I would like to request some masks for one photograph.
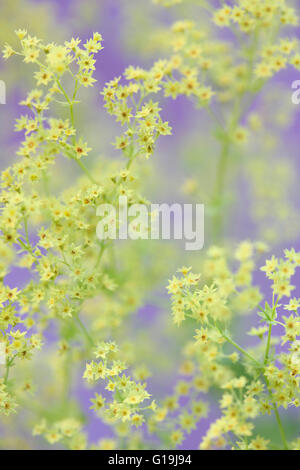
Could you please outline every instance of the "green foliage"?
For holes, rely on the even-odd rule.
[[[113,144],[121,157],[117,160],[98,158],[76,124],[76,112],[82,90],[96,85],[94,76],[96,56],[102,49],[102,37],[98,32],[83,44],[79,38],[73,38],[62,45],[44,42],[22,29],[15,31],[21,47],[4,46],[4,58],[18,57],[34,68],[34,88],[21,103],[29,112],[16,120],[16,130],[25,136],[16,155],[20,158],[1,173],[0,262],[0,330],[6,358],[3,377],[0,381],[0,412],[6,421],[29,409],[33,414],[29,427],[34,436],[43,436],[47,442],[71,449],[123,449],[177,448],[209,412],[209,405],[201,399],[204,393],[219,399],[221,417],[213,423],[199,445],[203,449],[231,447],[237,449],[300,449],[296,433],[286,433],[280,414],[289,407],[299,407],[300,345],[299,298],[290,298],[294,289],[291,279],[300,263],[300,254],[290,249],[281,260],[272,255],[261,269],[272,284],[272,302],[267,300],[253,280],[256,267],[269,248],[264,242],[242,241],[234,251],[224,237],[224,218],[228,173],[235,175],[236,165],[245,166],[257,191],[256,198],[267,202],[256,218],[265,220],[269,204],[278,204],[281,224],[287,220],[289,167],[284,176],[268,158],[263,162],[256,160],[251,146],[256,137],[263,141],[262,151],[266,151],[265,130],[269,125],[258,114],[249,112],[250,105],[274,75],[289,66],[300,69],[299,41],[282,35],[283,27],[297,25],[296,11],[283,0],[240,0],[217,9],[205,1],[196,3],[210,13],[211,21],[206,28],[188,19],[178,21],[163,31],[165,58],[156,60],[150,69],[128,66],[122,76],[109,81],[101,92],[106,110],[123,127]],[[205,258],[194,258],[197,274],[192,274],[192,267],[183,267],[169,282],[168,291],[171,296],[173,322],[183,330],[180,338],[181,360],[174,365],[180,377],[169,396],[156,396],[145,381],[153,374],[156,351],[147,367],[132,336],[130,318],[146,301],[158,283],[165,280],[173,256],[162,258],[162,245],[152,251],[141,244],[120,246],[112,241],[98,241],[96,207],[103,203],[116,206],[119,195],[126,195],[130,205],[149,202],[144,194],[144,178],[159,137],[171,134],[171,127],[162,117],[162,97],[175,99],[181,95],[186,97],[211,118],[215,143],[221,149],[214,165],[214,184],[194,176],[183,183],[185,194],[197,199],[201,185],[209,184],[207,195],[210,233],[216,242],[208,247]],[[84,430],[86,418],[76,400],[71,397],[73,383],[80,376],[89,387],[97,387],[90,406],[101,421],[113,428],[115,437],[90,445]],[[250,329],[248,334],[257,338],[256,346],[249,348],[235,342],[235,326],[241,316],[255,313],[261,324]],[[52,191],[61,157],[82,173],[71,187]],[[28,283],[19,288],[9,288],[5,279],[16,267],[28,270]],[[54,344],[47,339],[47,331],[54,324],[59,338]],[[219,27],[229,28],[232,40],[219,39]],[[269,419],[268,415],[275,417],[278,431],[260,423]],[[185,0],[157,1],[164,6],[186,4]],[[273,226],[268,224],[263,237],[272,240]],[[270,180],[266,190],[266,167]],[[49,410],[40,405],[49,402]]]

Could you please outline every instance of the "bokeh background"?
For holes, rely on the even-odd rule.
[[[76,112],[76,119],[83,135],[99,156],[114,159],[118,154],[111,145],[120,129],[105,111],[99,92],[107,81],[122,74],[128,64],[148,68],[156,60],[167,54],[167,48],[162,39],[165,28],[178,19],[191,18],[205,25],[207,14],[187,2],[169,10],[154,4],[149,0],[14,0],[2,1],[0,5],[0,42],[15,43],[14,29],[23,28],[46,41],[59,43],[74,37],[88,39],[95,30],[102,33],[104,50],[97,57],[96,72],[97,83],[94,89],[85,90],[84,99]],[[225,237],[230,246],[242,239],[264,240],[268,242],[274,254],[279,254],[284,246],[300,250],[299,225],[299,180],[300,176],[299,149],[300,107],[291,103],[291,83],[300,78],[300,74],[289,68],[278,74],[264,91],[263,99],[259,94],[251,110],[267,120],[267,131],[257,146],[252,140],[238,163],[227,176],[229,190],[226,197]],[[204,111],[195,110],[192,104],[183,96],[173,100],[162,99],[163,107],[162,115],[173,127],[173,135],[160,140],[157,149],[148,169],[145,192],[152,202],[178,202],[193,201],[205,204],[212,184],[217,152],[216,144],[212,134],[212,126]],[[180,336],[185,334],[171,326],[165,285],[179,266],[193,264],[195,272],[204,253],[192,256],[184,251],[183,245],[170,246],[166,243],[162,260],[163,270],[160,282],[151,292],[122,333],[123,337],[134,338],[150,367],[159,370],[149,381],[150,390],[162,396],[171,391],[177,377],[177,369],[180,359]],[[14,132],[14,120],[24,111],[18,104],[32,86],[31,68],[14,58],[8,62],[0,61],[0,79],[5,81],[7,88],[6,104],[0,107],[1,120],[0,135],[2,169],[15,160],[20,136]],[[112,436],[112,431],[95,417],[89,408],[92,391],[83,387],[79,380],[75,380],[72,392],[79,400],[87,419],[85,429],[88,433],[90,442],[96,442],[99,438]],[[22,417],[18,423],[19,436],[15,435],[16,423],[7,421],[2,427],[7,446],[45,447],[44,443],[31,437],[22,427]],[[211,420],[216,418],[218,412],[213,403],[208,418],[202,421],[198,429],[192,432],[181,448],[196,449]],[[70,185],[77,174],[75,169],[62,160],[53,190],[57,191]],[[14,270],[6,281],[12,288],[28,282],[23,270]],[[242,317],[236,324],[237,334],[250,344],[251,340],[242,333],[254,320]],[[268,284],[261,273],[257,272],[256,281],[269,296]],[[57,333],[54,324],[47,333],[50,342],[55,341]],[[211,241],[207,232],[203,253]],[[155,343],[162,353],[155,358]],[[197,190],[191,194],[188,189],[196,186]],[[295,31],[300,38],[300,29]],[[297,428],[297,418],[293,424]]]

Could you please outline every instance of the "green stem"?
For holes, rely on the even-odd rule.
[[[30,252],[30,248],[20,239],[22,238],[18,238],[17,240],[22,248],[26,249],[24,250]]]
[[[78,324],[85,337],[90,345],[90,346],[94,347],[95,345],[94,341],[90,335],[86,328],[80,319],[78,315],[75,315],[74,318]]]
[[[70,108],[70,112],[71,124],[73,128],[75,128],[74,111],[73,104],[74,106],[74,100],[76,96],[78,89],[78,85],[76,81],[75,86],[73,97],[72,100],[71,100],[63,87],[60,82],[59,79],[56,79],[56,82],[59,88],[62,92],[66,99],[68,103]],[[97,184],[99,184],[97,182],[90,173],[89,171],[81,161],[75,158],[73,158],[73,159],[83,171],[85,173],[92,183]],[[75,142],[75,137],[73,140],[73,145]]]
[[[265,366],[268,362],[270,349],[271,342],[272,328],[272,324],[269,325],[268,336],[266,349],[264,362]]]
[[[63,94],[70,106],[71,104],[72,106],[72,103],[68,95],[61,84],[58,78],[56,78],[56,82],[59,88]]]
[[[272,392],[267,377],[265,377],[264,376],[267,387],[270,398],[271,403],[273,407],[274,412],[277,423],[281,437],[283,445],[285,450],[289,450],[288,446],[287,441],[284,430],[279,413],[278,408],[274,400],[273,401]],[[269,325],[269,326],[267,342],[264,363],[264,365],[267,365],[269,360],[269,355],[271,343],[272,331],[272,324]],[[274,295],[273,293],[272,305],[272,309],[276,309],[278,298],[276,302],[275,303]]]
[[[9,372],[12,365],[13,365],[14,359],[9,360],[7,359],[6,363],[6,367],[4,379],[4,384],[7,385],[8,380],[9,376]]]
[[[262,364],[258,361],[252,356],[244,349],[231,339],[223,334],[224,339],[225,339],[234,347],[246,357],[256,364],[259,368],[262,368]]]
[[[221,206],[224,189],[229,152],[229,142],[227,138],[225,138],[222,145],[220,156],[217,167],[216,178],[215,190],[213,200],[215,207],[216,214],[215,212],[213,223],[213,236],[215,241],[217,241],[221,234],[222,230],[222,226],[223,220]]]
[[[6,385],[8,381],[9,375],[10,365],[8,364],[7,363],[6,368],[4,379],[4,384]]]
[[[92,183],[97,184],[98,184],[97,182],[90,173],[89,171],[81,161],[82,160],[75,159],[74,157],[74,161],[76,161],[76,162],[82,170],[85,173]]]
[[[28,250],[29,250],[31,254],[33,254],[31,245],[29,240],[28,225],[27,218],[25,215],[24,220],[24,222],[25,236],[28,248]]]
[[[281,436],[281,437],[283,444],[285,450],[289,450],[289,449],[285,433],[277,407],[275,403],[273,403],[274,411],[276,419]]]
[[[103,254],[105,250],[105,246],[104,243],[101,243],[101,245],[98,256],[96,262],[94,269],[96,269],[99,265],[101,261]]]
[[[264,376],[270,398],[271,404],[272,404],[276,419],[279,430],[284,448],[285,450],[289,449],[286,438],[285,433],[281,420],[277,406],[273,399],[271,390],[269,384],[268,379]],[[259,362],[240,346],[236,343],[230,338],[224,335],[222,336],[233,346],[244,355],[262,369],[262,365]],[[270,341],[268,341],[267,345],[270,345]],[[266,348],[268,352],[270,346]],[[269,328],[269,333],[271,336],[270,330]]]
[[[215,243],[219,239],[222,233],[222,223],[223,225],[222,209],[221,205],[223,196],[227,169],[230,145],[229,136],[237,126],[242,114],[242,109],[241,105],[244,94],[244,91],[238,96],[236,98],[233,111],[233,115],[228,127],[228,132],[224,128],[218,117],[214,114],[212,109],[208,108],[209,113],[214,117],[218,124],[225,132],[222,138],[222,144],[220,156],[217,166],[215,191],[214,193],[213,202],[215,206],[215,212],[213,224],[213,236]],[[248,71],[249,69],[249,84],[252,78],[253,60],[257,48],[258,36],[256,31],[254,35],[253,43],[248,52],[249,60]]]
[[[74,113],[73,103],[70,103],[70,110],[71,124],[73,128],[75,128],[75,124]],[[75,136],[72,137],[74,137],[73,140],[74,142],[75,140]]]
[[[272,392],[269,383],[268,378],[264,377],[266,384],[271,403],[272,404],[276,420],[279,430],[281,437],[282,442],[285,450],[289,450],[289,448],[286,437],[284,429],[279,413],[278,408],[274,400],[273,399]]]

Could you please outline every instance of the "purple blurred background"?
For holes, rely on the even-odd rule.
[[[104,39],[104,49],[97,59],[97,90],[101,89],[107,81],[122,74],[127,65],[149,66],[155,58],[159,58],[157,51],[144,53],[139,48],[137,42],[141,31],[134,19],[135,9],[134,4],[140,3],[140,14],[151,29],[151,21],[160,24],[170,24],[177,16],[176,10],[166,10],[160,7],[152,8],[150,0],[138,0],[129,5],[123,0],[95,0],[83,2],[78,0],[35,0],[36,5],[48,8],[55,21],[55,28],[45,33],[45,41],[54,41],[67,40],[72,36],[84,39],[90,37],[94,31],[99,31]],[[192,105],[184,98],[180,98],[175,101],[168,100],[165,104],[163,116],[171,123],[176,140],[171,136],[163,139],[159,144],[157,152],[160,157],[158,167],[166,177],[167,184],[156,197],[164,196],[167,200],[175,201],[177,197],[176,188],[181,185],[182,171],[187,171],[182,162],[182,147],[177,143],[186,136],[195,134],[197,126],[201,127],[205,118],[202,112],[195,111]],[[14,118],[23,111],[17,104],[28,88],[28,82],[22,80],[25,65],[19,64],[15,70],[19,70],[20,77],[14,85],[7,87],[7,106],[2,108],[3,124],[0,134],[2,147],[10,150],[2,159],[2,167],[12,160],[20,138],[13,131]],[[101,98],[95,91],[90,91],[90,100],[99,99],[99,110],[94,110],[90,121],[83,122],[82,126],[92,141],[98,126],[108,137],[101,148],[103,152],[112,152],[110,145],[113,139],[114,131],[112,119],[103,112]],[[90,418],[86,428],[91,442],[96,442],[99,438],[113,436],[110,427],[102,425],[90,409],[89,399],[93,394],[92,389],[81,389],[76,391],[83,409]],[[300,165],[298,161],[299,118],[300,106],[296,110],[294,105],[290,104],[294,115],[291,123],[282,137],[283,147],[291,160],[295,162],[299,178],[300,174]],[[198,429],[192,432],[184,443],[182,449],[195,449],[199,444],[201,435],[205,433],[211,421],[218,416],[213,406],[207,419],[202,420]],[[241,210],[235,222],[233,237],[238,240],[251,237],[253,226],[248,217],[247,210]],[[300,78],[300,73],[290,69],[281,73],[274,79],[286,92],[285,98],[291,95],[291,82]],[[147,328],[147,321],[155,322],[160,313],[158,307],[148,304],[138,314],[140,328]],[[5,281],[13,287],[24,284],[27,280],[21,270],[16,270]],[[20,27],[25,27],[29,32],[36,27],[32,24],[19,24],[15,18],[11,18],[10,24],[5,26],[12,31]],[[258,271],[256,280],[266,293],[268,299],[269,287],[263,275]],[[253,318],[247,318],[242,321],[243,328],[253,324]],[[283,246],[279,244],[271,248],[275,254],[281,252]],[[291,244],[300,251],[300,240],[298,239]],[[247,204],[247,198],[241,191],[239,198]],[[18,7],[26,8],[29,3],[20,1]],[[0,73],[10,65],[1,63]],[[169,383],[169,389],[162,392],[170,393],[173,384]],[[297,286],[300,278],[298,275],[293,281]],[[241,339],[252,343],[245,334]],[[22,19],[22,11],[18,11],[18,18]],[[170,185],[168,178],[172,167]],[[171,266],[170,277],[175,272]],[[299,197],[297,193],[296,198],[298,204]],[[150,31],[145,30],[145,35]],[[81,15],[85,10],[85,16]]]

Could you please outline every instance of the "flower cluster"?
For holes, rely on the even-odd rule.
[[[211,212],[214,238],[216,242],[223,228],[221,212],[224,208],[225,189],[225,180],[230,162],[237,161],[242,162],[242,154],[249,150],[245,164],[255,168],[250,180],[254,194],[255,217],[262,226],[267,219],[268,229],[263,231],[264,236],[271,240],[276,232],[271,228],[274,223],[258,212],[269,203],[276,204],[277,212],[288,223],[286,219],[293,220],[293,226],[297,226],[296,215],[292,213],[285,176],[289,170],[289,162],[280,162],[280,175],[269,176],[271,180],[276,177],[279,185],[286,196],[279,199],[273,184],[258,183],[259,176],[265,177],[265,172],[260,167],[270,164],[256,157],[255,137],[264,135],[261,139],[265,154],[271,150],[273,136],[269,135],[269,140],[264,139],[266,134],[270,132],[269,123],[248,112],[257,94],[264,100],[261,92],[268,80],[282,70],[290,66],[299,69],[299,41],[295,38],[285,35],[285,25],[297,25],[297,17],[294,9],[287,6],[287,2],[257,1],[253,2],[241,1],[234,6],[226,5],[217,11],[206,4],[206,9],[213,12],[213,25],[208,21],[206,25],[196,23],[193,19],[186,19],[175,22],[170,31],[165,31],[165,41],[171,53],[163,85],[165,96],[175,99],[182,94],[192,100],[196,107],[204,108],[212,120],[214,127],[214,135],[220,143],[220,154],[216,169],[212,167],[215,183],[212,194],[207,194],[212,190],[202,180],[200,184],[193,178],[187,181],[184,190],[196,199],[204,199]],[[225,26],[232,33],[220,40],[215,31],[221,26]],[[210,170],[209,162],[206,162],[206,171]],[[263,105],[260,112],[264,114]],[[278,167],[274,166],[273,174]],[[237,19],[233,19],[233,15],[237,15]],[[237,26],[237,22],[241,27],[241,31]]]
[[[134,426],[138,427],[143,424],[145,410],[154,410],[156,406],[154,401],[150,405],[146,405],[142,402],[149,399],[150,395],[145,389],[145,384],[137,383],[128,376],[123,373],[128,367],[119,358],[118,349],[115,343],[108,343],[102,342],[96,347],[95,354],[96,359],[100,359],[100,362],[93,361],[87,365],[83,376],[90,384],[100,379],[108,381],[105,389],[113,394],[113,400],[108,401],[101,395],[97,393],[92,400],[92,409],[107,422],[112,423],[118,420],[125,422],[129,421]]]
[[[284,258],[270,257],[260,269],[271,283],[271,296],[265,298],[254,280],[257,263],[268,250],[266,243],[243,241],[234,249],[232,243],[209,245],[206,257],[193,255],[194,275],[187,255],[183,266],[170,281],[167,289],[172,299],[172,325],[161,317],[158,327],[160,334],[166,326],[175,353],[158,354],[152,335],[147,331],[132,339],[131,315],[148,301],[151,291],[155,306],[163,303],[153,290],[169,276],[170,264],[177,266],[178,251],[172,248],[98,240],[96,209],[99,204],[117,205],[118,196],[127,196],[129,205],[148,202],[144,195],[152,161],[145,162],[154,152],[158,136],[171,135],[171,126],[163,118],[161,99],[184,95],[213,119],[215,139],[221,151],[218,162],[205,156],[215,154],[215,141],[210,148],[206,138],[207,128],[199,129],[192,165],[193,176],[183,184],[185,193],[199,200],[200,186],[207,199],[209,233],[219,242],[223,232],[223,215],[234,195],[238,171],[245,171],[254,195],[255,217],[264,223],[263,240],[273,241],[276,233],[275,216],[280,227],[293,218],[285,237],[297,232],[299,225],[288,201],[292,167],[275,161],[272,152],[279,127],[288,117],[284,110],[277,115],[273,109],[274,96],[270,97],[272,116],[265,118],[266,99],[261,99],[262,113],[248,111],[254,98],[261,92],[268,79],[289,66],[300,69],[299,41],[285,34],[284,27],[297,25],[296,13],[285,0],[244,0],[225,2],[217,9],[204,0],[196,4],[212,18],[206,25],[188,18],[176,21],[170,30],[162,32],[166,56],[147,69],[136,66],[128,66],[123,75],[108,82],[101,93],[105,108],[124,129],[113,143],[123,158],[98,157],[81,132],[74,116],[80,93],[95,84],[96,54],[102,50],[102,36],[97,32],[86,42],[73,38],[61,45],[44,42],[22,29],[15,31],[21,48],[5,45],[3,58],[18,57],[34,68],[35,86],[21,102],[28,112],[16,120],[15,130],[23,134],[17,160],[0,174],[0,334],[5,353],[0,389],[0,414],[4,420],[13,420],[15,411],[23,412],[24,427],[34,424],[33,434],[44,438],[50,444],[71,449],[138,449],[178,447],[208,414],[209,406],[202,395],[211,391],[219,403],[219,417],[210,427],[200,444],[200,449],[224,448],[261,450],[275,448],[300,449],[300,439],[287,438],[280,414],[288,408],[299,407],[300,347],[300,301],[294,292],[293,277],[300,264],[300,252],[285,249]],[[80,405],[71,395],[83,363],[85,386],[94,388],[91,408],[103,422],[113,428],[114,437],[90,444],[84,427],[86,423]],[[178,378],[174,387],[166,396],[153,395],[152,384],[144,381],[169,367]],[[248,332],[254,346],[244,348],[234,339],[241,317],[254,312],[258,321]],[[257,417],[270,415],[276,419],[278,431],[269,432],[261,426]],[[16,269],[27,270],[28,282],[18,287],[10,283]],[[153,0],[157,4],[168,6],[179,4],[184,0]],[[225,26],[231,34],[221,39],[219,28]],[[203,164],[211,165],[212,177],[206,177]],[[56,330],[56,341],[48,341],[48,331]],[[65,179],[63,189],[58,175],[63,170]],[[73,169],[81,172],[78,179],[73,178]],[[26,409],[34,415],[27,423]]]
[[[4,414],[5,415],[9,415],[14,412],[16,412],[17,403],[16,402],[13,396],[7,391],[7,387],[5,383],[5,380],[1,380],[0,385],[0,412]]]
[[[136,263],[139,267],[132,272],[126,260],[136,257],[131,249],[119,255],[119,262],[124,266],[121,275],[117,266],[111,267],[112,244],[99,241],[96,236],[97,217],[96,208],[100,203],[109,202],[115,205],[119,195],[127,195],[130,204],[143,201],[137,183],[139,168],[134,175],[123,163],[98,164],[93,174],[101,174],[101,182],[96,179],[82,161],[91,150],[75,127],[74,105],[78,103],[76,98],[81,86],[94,85],[95,54],[101,50],[101,35],[97,33],[82,46],[79,38],[68,41],[62,46],[43,43],[23,30],[16,31],[21,44],[21,52],[17,51],[6,45],[3,57],[21,56],[26,63],[31,62],[38,67],[35,77],[38,88],[34,89],[21,104],[27,107],[30,113],[22,116],[16,120],[16,130],[24,134],[24,139],[18,152],[19,160],[1,173],[0,263],[1,273],[0,300],[2,307],[0,324],[7,347],[7,357],[4,387],[14,388],[9,376],[12,368],[17,367],[20,359],[31,359],[33,350],[41,347],[43,333],[53,319],[66,326],[62,337],[61,352],[66,355],[78,333],[72,326],[73,322],[84,334],[87,349],[94,343],[78,315],[84,309],[94,332],[104,336],[108,329],[117,328],[127,315],[133,312],[140,303],[147,285],[156,274],[151,275],[147,267],[148,276],[141,274],[144,269],[138,258]],[[132,147],[137,146],[133,152],[130,165],[141,147],[147,152],[145,140],[149,137],[149,146],[153,145],[152,138],[156,140],[159,134],[169,134],[169,126],[160,120],[158,104],[147,101],[137,113],[139,144],[135,140],[132,132],[131,141]],[[76,164],[84,175],[73,187],[58,195],[50,194],[54,169],[61,155]],[[14,266],[29,270],[29,282],[20,289],[7,287],[4,278]],[[56,114],[58,106],[69,111],[69,119]],[[124,97],[120,89],[114,91],[124,106]],[[102,316],[98,316],[99,297],[101,301]],[[112,294],[118,287],[118,296],[112,299]]]
[[[53,423],[49,423],[44,419],[34,427],[33,431],[33,435],[37,436],[41,435],[51,444],[61,443],[71,450],[85,450],[87,447],[87,439],[84,433],[80,432],[81,425],[80,421],[73,418],[70,418],[59,421]]]
[[[266,30],[271,29],[277,19],[284,25],[290,24],[291,25],[297,25],[297,17],[295,9],[288,6],[286,1],[278,0],[238,0],[234,6],[231,6],[227,4],[214,13],[214,21],[219,26],[224,26],[237,25],[240,31],[247,33],[261,29]]]
[[[209,284],[198,287],[201,280],[200,275],[193,275],[188,268],[181,268],[182,278],[175,277],[170,281],[168,289],[172,296],[174,322],[178,324],[189,317],[199,322],[199,328],[195,330],[195,342],[188,346],[188,356],[194,367],[199,367],[207,390],[215,386],[224,391],[220,399],[221,417],[212,424],[200,445],[201,449],[225,447],[231,444],[234,448],[260,450],[269,448],[270,438],[261,436],[256,432],[255,418],[262,415],[274,413],[278,424],[278,434],[282,441],[283,448],[299,448],[297,442],[287,442],[279,413],[279,408],[300,407],[299,385],[300,375],[299,348],[300,322],[298,311],[300,305],[299,298],[290,298],[294,287],[290,281],[299,265],[299,253],[294,250],[285,250],[285,258],[279,259],[273,256],[260,268],[272,282],[272,303],[265,302],[261,307],[261,296],[251,287],[251,305],[247,306],[247,311],[256,309],[263,326],[250,329],[249,334],[258,338],[258,344],[249,350],[236,343],[230,332],[230,315],[236,306],[242,307],[248,305],[246,299],[249,294],[249,289],[240,291],[239,287],[244,284],[251,285],[252,260],[255,246],[249,242],[242,242],[236,251],[235,256],[242,264],[237,273],[229,272],[222,250],[216,247],[211,248],[208,264],[214,273]],[[274,336],[273,328],[280,333]],[[236,367],[236,363],[242,365],[242,369]],[[205,279],[208,273],[204,269]],[[287,343],[289,348],[282,348]]]
[[[185,319],[188,311],[188,316],[200,322],[204,325],[209,321],[210,317],[217,322],[228,322],[234,312],[246,313],[256,307],[261,300],[261,294],[258,288],[252,286],[253,272],[255,268],[254,256],[264,252],[267,248],[263,243],[252,244],[249,242],[242,242],[237,249],[235,253],[235,257],[239,264],[237,271],[233,273],[230,268],[226,254],[222,249],[214,246],[209,249],[207,259],[203,264],[203,273],[206,279],[214,282],[204,285],[200,291],[197,287],[202,277],[191,273],[191,268],[183,267],[179,271],[184,277],[179,277],[173,276],[168,285],[168,291],[172,296],[172,313],[175,324],[180,325]],[[203,337],[205,343],[206,339],[205,330],[203,330]]]
[[[200,421],[208,415],[209,407],[206,402],[199,398],[200,393],[204,391],[205,385],[200,374],[196,373],[193,362],[188,360],[183,362],[179,373],[185,378],[177,381],[173,394],[165,397],[156,410],[154,416],[148,420],[148,430],[150,434],[154,434],[162,439],[163,443],[166,448],[176,448],[184,441],[191,432],[195,430]]]
[[[160,90],[162,81],[166,72],[166,63],[163,61],[158,61],[148,72],[140,68],[128,67],[125,72],[125,77],[128,83],[123,85],[120,83],[121,77],[113,80],[108,83],[102,92],[105,102],[105,107],[109,113],[115,116],[122,126],[126,126],[126,130],[121,136],[116,138],[115,147],[122,150],[124,154],[129,160],[128,167],[133,159],[139,156],[144,156],[148,158],[153,154],[156,141],[160,135],[171,135],[171,129],[167,122],[163,122],[159,113],[161,110],[158,103],[151,100],[144,101],[151,94],[156,93]]]

